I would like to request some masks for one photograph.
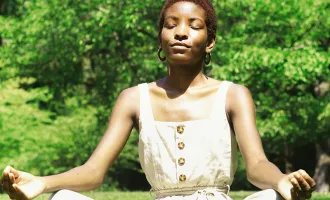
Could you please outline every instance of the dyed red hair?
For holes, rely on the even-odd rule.
[[[165,19],[165,13],[167,9],[175,3],[182,1],[192,2],[193,3],[197,5],[203,9],[205,13],[205,21],[207,28],[208,37],[208,41],[211,41],[216,38],[217,22],[215,11],[210,1],[211,0],[167,0],[164,5],[160,13],[159,22],[159,28],[158,39],[160,44],[161,42],[161,34]]]

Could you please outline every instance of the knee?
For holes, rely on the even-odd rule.
[[[90,198],[75,192],[69,190],[65,190],[65,189],[52,194],[48,200],[70,200],[74,199],[79,200],[94,200]]]
[[[257,192],[251,195],[244,199],[245,200],[284,200],[282,196],[279,193],[272,189],[266,189],[268,190],[263,190],[259,192]]]
[[[68,198],[68,196],[72,195],[71,193],[73,192],[69,190],[60,190],[52,194],[48,200],[65,200],[63,199]]]

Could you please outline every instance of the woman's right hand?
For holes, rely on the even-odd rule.
[[[2,186],[5,192],[9,195],[10,199],[21,200],[33,199],[42,193],[43,193],[46,187],[45,183],[44,183],[40,177],[33,176],[33,175],[25,172],[19,171],[9,166],[7,166],[3,172],[2,175]]]

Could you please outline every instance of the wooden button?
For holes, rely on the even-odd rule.
[[[182,173],[179,177],[179,179],[181,182],[186,181],[186,176],[183,174]]]
[[[185,159],[183,158],[179,158],[178,160],[178,164],[181,166],[183,166],[185,163]]]
[[[184,142],[180,142],[178,143],[178,147],[180,150],[184,149],[185,146]]]
[[[184,132],[184,126],[183,125],[179,125],[178,127],[177,125],[177,131],[180,135],[181,134]]]

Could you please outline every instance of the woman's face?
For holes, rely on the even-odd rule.
[[[178,64],[194,64],[203,61],[205,53],[209,53],[212,49],[213,45],[211,44],[207,44],[207,29],[205,21],[205,15],[204,10],[197,5],[191,2],[182,1],[174,4],[170,7],[169,7],[165,13],[165,19],[161,34],[161,46],[168,61],[168,62]]]

